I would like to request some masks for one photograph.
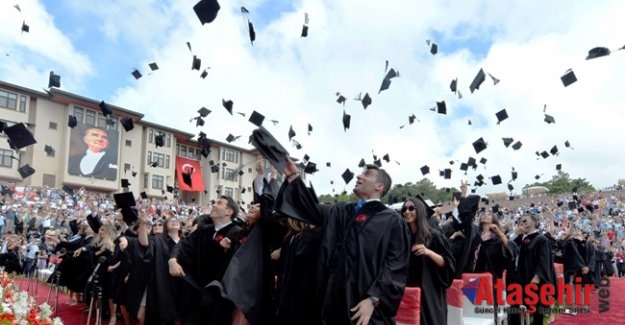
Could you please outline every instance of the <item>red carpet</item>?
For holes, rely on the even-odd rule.
[[[87,305],[81,303],[74,305],[68,305],[69,296],[59,290],[58,299],[58,311],[56,317],[59,317],[65,325],[82,325],[87,324],[86,320],[87,320],[88,311],[82,311]],[[44,303],[46,301],[50,287],[46,284],[41,282],[38,283],[37,293],[35,296],[35,282],[33,279],[30,284],[29,295],[36,298],[38,304]],[[23,291],[26,291],[27,287],[27,280],[23,278],[18,278],[14,278],[15,285]],[[53,309],[55,302],[55,290],[53,288],[50,294],[50,298],[48,303]],[[90,325],[95,323],[95,316],[93,311]],[[117,324],[123,325],[123,322],[118,318]],[[103,320],[102,323],[104,325],[108,324],[108,320]]]
[[[614,277],[609,277],[610,282],[609,286],[605,288],[606,292],[609,290],[609,297],[600,299],[607,301],[609,305],[604,303],[604,307],[609,309],[604,312],[600,312],[599,291],[590,294],[590,313],[579,313],[576,315],[568,315],[562,314],[558,316],[553,324],[556,325],[586,325],[600,322],[603,324],[623,324],[625,321],[625,294],[625,278],[621,279]]]

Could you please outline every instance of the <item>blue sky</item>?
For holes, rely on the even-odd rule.
[[[249,114],[254,109],[281,123],[267,127],[290,149],[287,136],[290,125],[299,133],[295,140],[304,147],[293,156],[307,154],[319,163],[332,160],[332,169],[323,169],[312,177],[319,194],[330,192],[329,181],[341,185],[340,174],[374,152],[387,153],[402,164],[387,166],[399,183],[419,181],[411,166],[431,165],[432,170],[445,168],[450,160],[464,161],[475,154],[470,143],[483,136],[490,146],[482,155],[489,160],[488,173],[508,175],[511,165],[525,176],[514,188],[533,182],[536,173],[552,174],[555,163],[562,163],[573,177],[588,177],[588,170],[599,170],[590,181],[607,186],[622,174],[618,166],[625,164],[625,155],[612,158],[615,166],[607,166],[594,155],[625,145],[618,137],[596,138],[600,134],[617,134],[624,116],[620,86],[625,51],[591,61],[583,60],[588,50],[598,45],[616,49],[624,46],[622,20],[616,13],[625,11],[625,4],[617,0],[572,4],[567,0],[542,1],[532,0],[512,4],[487,0],[470,2],[390,0],[383,6],[374,1],[286,0],[248,0],[237,3],[221,1],[222,9],[213,23],[202,26],[192,10],[195,1],[174,1],[164,0],[87,2],[75,0],[14,0],[22,6],[23,16],[31,26],[31,33],[19,34],[22,18],[6,1],[0,6],[0,49],[11,54],[0,59],[0,80],[39,90],[45,85],[50,69],[62,76],[62,89],[143,113],[147,120],[192,132],[201,131],[187,122],[202,105],[213,111],[202,131],[222,142],[229,133],[244,135],[253,130],[245,118],[228,115],[221,106],[222,97],[235,101],[235,110]],[[535,160],[534,152],[570,140],[576,149],[545,160]],[[401,73],[388,90],[378,94],[385,59]],[[488,77],[480,89],[471,94],[467,86],[481,67],[502,81],[495,86]],[[192,55],[185,47],[190,40],[194,51],[210,69],[206,80],[190,69]],[[349,99],[344,108],[354,119],[350,130],[344,131],[340,122],[342,107],[335,104],[337,90]],[[251,47],[239,7],[246,6],[257,33],[257,41]],[[560,74],[573,67],[580,81],[566,88],[560,83]],[[374,104],[364,112],[360,103],[352,100],[361,91],[371,93]],[[512,152],[501,145],[501,137],[511,137],[524,143],[522,150]],[[450,112],[444,117],[428,109],[444,99]],[[545,103],[558,124],[547,126],[543,121],[542,108]],[[506,107],[511,118],[497,126],[494,113]],[[299,38],[306,11],[310,15],[309,38]],[[458,76],[462,100],[449,91],[449,82]],[[443,180],[431,177],[438,186],[458,186],[459,179]],[[582,113],[590,106],[596,116],[613,116],[609,119],[586,119]],[[438,55],[430,55],[426,38],[438,44]],[[150,76],[147,64],[156,60],[161,69]],[[420,122],[398,129],[414,113]],[[137,81],[130,75],[134,67],[142,71],[144,77]],[[311,136],[305,136],[308,122],[316,128]],[[583,136],[570,125],[585,125]],[[242,140],[234,144],[248,148]],[[492,187],[483,191],[503,190]]]

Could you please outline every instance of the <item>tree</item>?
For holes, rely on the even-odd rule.
[[[594,187],[584,178],[571,179],[569,174],[562,171],[558,171],[558,173],[552,177],[552,179],[546,182],[537,182],[525,187],[543,186],[549,189],[549,193],[557,194],[564,193],[570,193],[575,189],[579,192],[595,191]]]

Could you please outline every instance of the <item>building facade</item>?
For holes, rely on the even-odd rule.
[[[105,116],[98,101],[54,88],[47,92],[41,92],[0,81],[0,119],[7,128],[19,122],[25,124],[38,143],[16,151],[11,149],[7,141],[0,139],[0,181],[18,186],[61,188],[65,186],[75,189],[83,187],[87,190],[106,193],[133,192],[137,198],[142,191],[150,198],[177,200],[205,205],[223,195],[228,195],[244,205],[253,200],[252,181],[255,176],[256,150],[245,149],[210,139],[211,149],[208,157],[202,156],[200,148],[193,134],[147,121],[142,113],[108,104],[113,113]],[[94,144],[106,147],[104,153],[94,167],[85,162],[92,139]],[[37,171],[23,180],[17,169],[27,164]],[[123,118],[131,118],[135,127],[126,132],[121,122]],[[184,184],[181,171],[193,175],[192,187]],[[77,125],[72,128],[68,127],[68,119],[71,114],[76,118]],[[128,188],[122,188],[121,179],[128,179]],[[162,138],[163,146],[156,146],[157,137]],[[4,133],[0,133],[0,138],[7,138]]]

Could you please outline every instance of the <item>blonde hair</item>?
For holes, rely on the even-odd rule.
[[[100,229],[96,235],[93,240],[93,245],[97,247],[104,247],[111,252],[114,252],[115,248],[114,242],[117,236],[116,231],[114,226],[110,224],[103,224]]]

